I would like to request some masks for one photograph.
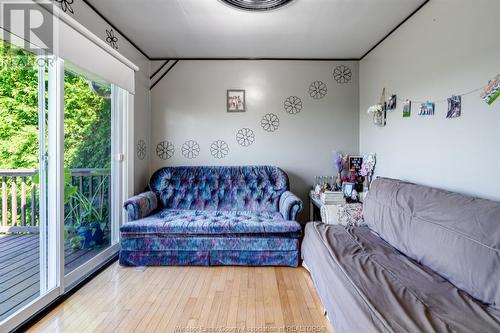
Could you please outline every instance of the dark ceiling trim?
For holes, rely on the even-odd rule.
[[[171,60],[167,60],[150,76],[150,80],[154,78],[169,62]]]
[[[151,59],[142,49],[138,47],[136,43],[135,43],[122,32],[112,23],[102,14],[90,3],[86,0],[82,0],[85,4],[91,8],[95,13],[109,25],[117,32],[122,36],[134,47],[144,56],[149,60],[151,61]]]
[[[355,58],[151,58],[151,61],[178,60],[189,61],[230,61],[243,60],[248,61],[246,60],[259,61],[321,61],[325,62],[330,61],[358,61],[361,59]]]
[[[426,0],[425,2],[421,4],[418,8],[407,17],[392,30],[383,38],[376,44],[370,49],[359,59],[360,61],[364,59],[367,56],[381,44],[397,30],[404,24],[412,17],[417,13],[426,5],[430,2],[430,0]]]
[[[179,61],[180,60],[175,60],[175,61],[163,74],[150,88],[151,91],[167,74],[176,66],[176,65]]]

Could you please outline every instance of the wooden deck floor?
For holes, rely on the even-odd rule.
[[[39,234],[0,234],[0,321],[7,317],[39,296],[40,283],[39,240]],[[66,246],[65,253],[65,272],[66,274],[72,271],[77,267],[87,261],[103,249],[85,250],[73,250],[68,246]]]

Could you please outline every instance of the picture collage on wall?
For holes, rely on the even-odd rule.
[[[226,98],[227,112],[247,112],[245,89],[228,89]],[[275,113],[267,113],[261,117],[260,124],[262,130],[268,133],[277,133],[280,127],[280,116]],[[236,142],[239,146],[247,148],[253,145],[256,140],[256,133],[249,127],[244,127],[236,131],[235,137]],[[230,154],[230,144],[222,139],[219,139],[209,143],[211,156],[216,159],[224,159]],[[303,98],[296,96],[289,96],[284,100],[283,105],[284,110],[288,115],[295,116],[302,112],[304,107]],[[201,154],[201,146],[196,140],[188,140],[181,145],[181,152],[183,157],[190,160],[195,159]],[[345,65],[339,65],[334,68],[332,72],[334,80],[340,85],[345,85],[352,81],[352,72],[351,68]],[[317,79],[310,84],[307,92],[313,100],[320,100],[326,97],[328,92],[328,88],[326,83]],[[168,160],[175,156],[175,146],[171,141],[166,140],[158,143],[156,149],[156,154],[159,159],[164,160]],[[137,149],[137,155],[145,158],[147,151],[146,147],[142,148],[142,142],[138,142]]]
[[[429,116],[434,115],[435,104],[431,102],[420,103],[419,114],[419,115],[424,116]]]
[[[461,96],[452,96],[452,97],[448,99],[448,107],[447,118],[457,118],[461,116],[462,103],[461,102]]]
[[[447,99],[434,101],[435,102],[429,101],[422,102],[408,99],[402,100],[398,99],[396,95],[392,95],[385,104],[387,110],[393,110],[396,108],[396,104],[398,100],[403,103],[403,112],[402,114],[403,118],[409,118],[411,115],[413,103],[418,103],[418,115],[423,116],[433,116],[436,111],[436,104],[441,103],[447,103],[447,107],[446,118],[449,119],[458,118],[462,116],[462,97],[480,92],[480,98],[489,105],[492,105],[500,96],[500,75],[497,75],[494,79],[490,80],[486,86],[469,91],[462,94],[453,95]]]

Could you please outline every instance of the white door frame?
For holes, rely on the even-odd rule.
[[[64,223],[59,223],[61,216],[64,220],[64,180],[63,157],[60,150],[64,142],[64,131],[62,126],[64,118],[63,98],[64,62],[54,57],[42,57],[44,62],[48,64],[49,79],[48,92],[49,97],[48,108],[48,154],[45,154],[45,115],[46,108],[45,101],[45,68],[39,68],[39,93],[43,97],[39,97],[38,110],[40,117],[40,171],[40,223],[39,227],[40,243],[40,296],[4,320],[0,324],[0,332],[6,332],[11,331],[33,316],[59,297],[63,293],[64,251]],[[47,192],[44,188],[46,182]]]

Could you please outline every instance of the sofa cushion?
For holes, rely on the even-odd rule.
[[[160,234],[210,235],[227,234],[257,234],[267,236],[275,234],[297,237],[300,235],[301,228],[300,224],[295,221],[285,220],[279,212],[232,211],[208,211],[192,210],[164,209],[159,212],[146,218],[136,221],[126,223],[120,228],[122,236],[127,237],[131,234],[149,234],[153,233]]]
[[[150,181],[150,189],[157,194],[163,207],[174,209],[210,210],[236,210],[277,212],[280,196],[289,189],[289,182],[288,177],[284,171],[276,167],[266,166],[243,166],[241,167],[169,167],[163,168],[154,173]]]
[[[311,273],[321,299],[338,333],[347,332],[500,332],[500,312],[492,308],[487,308],[434,272],[403,255],[365,227],[345,228],[339,225],[329,225],[314,222],[307,225],[302,246],[302,256]]]
[[[390,244],[408,256],[427,266],[476,298],[492,306],[500,307],[500,244],[500,203],[465,196],[458,194],[395,180],[381,178],[374,181],[365,201],[364,208],[364,219],[366,224]]]

